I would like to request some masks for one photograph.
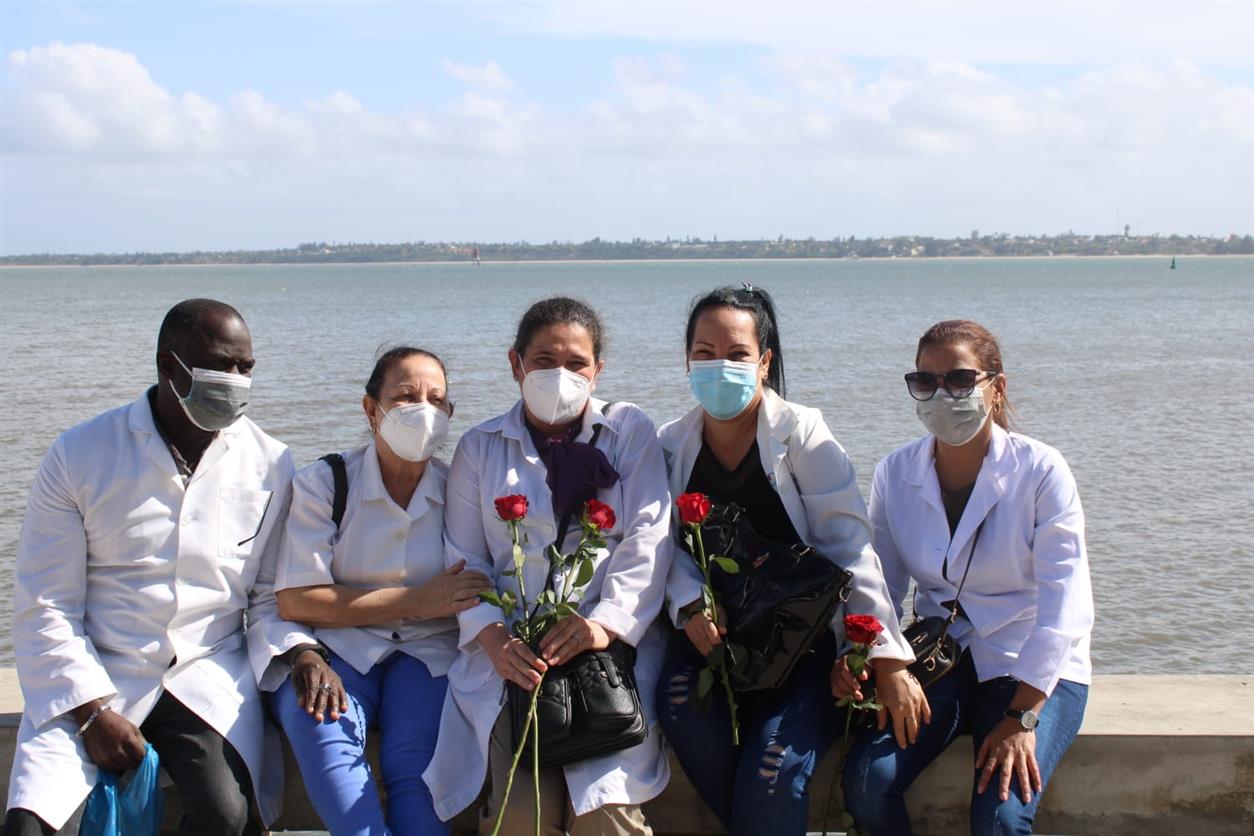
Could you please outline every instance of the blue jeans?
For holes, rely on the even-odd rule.
[[[714,685],[709,713],[702,713],[694,703],[698,673],[706,663],[681,634],[673,640],[659,681],[658,710],[659,722],[690,781],[732,836],[804,836],[809,810],[808,783],[821,757],[843,731],[844,710],[835,707],[830,687],[830,672],[837,652],[834,638],[829,632],[797,666],[788,682],[778,691],[760,695],[738,694],[741,746],[732,744],[729,711],[721,685]]]
[[[269,696],[272,712],[278,717],[297,759],[309,799],[332,836],[446,835],[451,829],[435,815],[431,795],[421,776],[433,755],[447,684],[446,676],[433,677],[423,662],[397,651],[363,675],[332,653],[331,666],[342,677],[350,708],[338,721],[316,722],[299,704],[291,678]],[[367,730],[376,726],[380,733],[380,763],[387,794],[387,812],[385,817],[365,753]]]
[[[961,734],[972,734],[974,754],[978,752],[986,736],[1001,722],[1017,688],[1017,681],[1007,676],[980,683],[969,654],[963,655],[956,670],[932,685],[926,693],[932,711],[932,721],[921,728],[916,743],[903,750],[897,746],[890,728],[882,733],[873,727],[862,732],[851,748],[843,777],[846,804],[856,823],[877,836],[909,836],[911,829],[903,794],[919,774]],[[1080,729],[1088,696],[1088,686],[1061,679],[1044,705],[1035,734],[1035,754],[1043,784],[1047,784],[1051,774]],[[1018,777],[1013,776],[1008,800],[999,800],[999,773],[982,794],[975,791],[981,774],[974,772],[970,814],[971,834],[1029,834],[1042,793],[1033,793],[1030,804],[1022,801]]]

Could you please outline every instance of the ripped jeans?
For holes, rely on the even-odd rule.
[[[844,709],[837,708],[831,693],[830,672],[836,656],[836,641],[829,632],[797,666],[785,687],[770,693],[738,695],[741,746],[733,747],[728,706],[720,685],[714,686],[709,713],[701,713],[693,703],[698,675],[705,662],[683,635],[673,636],[659,683],[657,711],[661,726],[690,781],[732,836],[804,836],[809,812],[808,782],[823,755],[843,731]]]

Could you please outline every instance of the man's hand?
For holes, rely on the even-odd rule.
[[[84,733],[82,737],[88,756],[92,762],[102,770],[120,775],[130,769],[138,767],[146,752],[146,742],[137,726],[115,711],[108,710],[100,713]],[[97,699],[73,709],[71,713],[77,725],[81,725],[105,701]]]
[[[299,703],[316,722],[322,723],[327,713],[333,721],[337,721],[342,713],[348,710],[347,696],[341,678],[325,661],[318,652],[306,650],[298,654],[292,668],[291,675]]]

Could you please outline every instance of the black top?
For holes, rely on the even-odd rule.
[[[755,531],[764,538],[790,544],[799,542],[800,538],[790,519],[779,495],[768,478],[763,467],[756,440],[738,465],[732,470],[725,470],[705,441],[695,462],[685,492],[701,492],[717,503],[733,502],[745,510]]]
[[[967,504],[973,492],[974,483],[964,488],[952,491],[941,489],[941,494],[952,538],[955,532]]]

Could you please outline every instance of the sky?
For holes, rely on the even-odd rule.
[[[1231,2],[780,2],[491,3],[313,2],[82,2],[4,0],[0,2],[0,254],[287,248],[304,242],[529,241],[686,237],[750,238],[921,235],[1109,233],[1229,235],[1254,233],[1254,0]]]

